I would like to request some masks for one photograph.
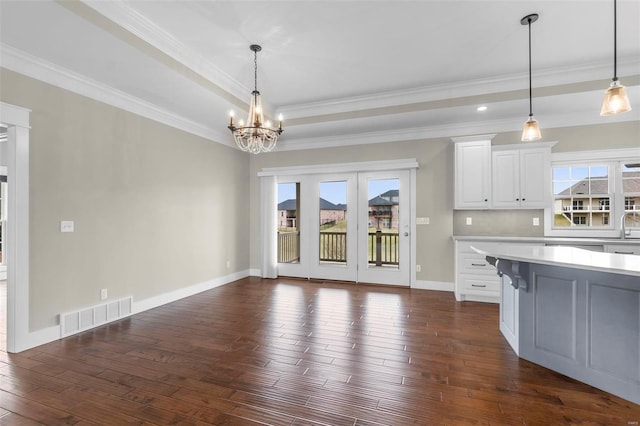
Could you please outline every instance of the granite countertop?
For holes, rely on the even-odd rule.
[[[515,244],[506,244],[492,245],[484,247],[480,242],[470,248],[483,255],[495,257],[501,259],[531,263],[559,266],[611,273],[640,276],[640,256],[632,255],[597,252],[573,247],[526,246]]]

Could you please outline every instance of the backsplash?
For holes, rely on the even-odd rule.
[[[479,236],[540,237],[544,237],[544,210],[454,210],[453,215],[453,235],[460,236]],[[533,223],[535,218],[538,218],[539,225],[534,227]],[[467,224],[469,217],[471,224]]]

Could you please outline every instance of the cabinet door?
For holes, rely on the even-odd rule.
[[[507,151],[495,151],[492,155],[492,208],[518,208],[520,205],[520,171],[519,162],[520,160],[519,151],[515,150]]]
[[[456,163],[455,178],[455,208],[460,209],[489,208],[491,148],[490,141],[480,141],[478,142],[464,142],[456,143],[455,148],[455,159]]]
[[[520,153],[520,205],[524,208],[545,208],[547,199],[551,191],[550,184],[550,164],[548,150],[540,149],[534,150],[522,150]]]

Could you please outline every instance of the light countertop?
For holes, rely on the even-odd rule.
[[[462,236],[454,235],[452,237],[454,241],[503,242],[526,243],[557,244],[584,245],[640,245],[640,239],[634,238],[620,239],[622,238],[595,238],[573,237],[519,237],[511,236],[507,237],[501,236]]]
[[[472,245],[472,249],[481,254],[504,259],[524,262],[567,267],[627,275],[632,275],[640,277],[640,256],[634,255],[597,252],[566,246],[527,246],[506,243],[483,246],[481,240],[476,244]]]

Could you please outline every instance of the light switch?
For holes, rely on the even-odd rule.
[[[65,233],[70,233],[74,232],[74,221],[61,221],[60,224],[60,232]]]
[[[430,218],[428,217],[417,217],[416,220],[416,225],[428,225],[430,222]]]
[[[540,224],[539,219],[538,217],[534,217],[532,220],[532,225],[535,226],[539,226]]]
[[[466,225],[472,225],[472,217],[466,217]]]

